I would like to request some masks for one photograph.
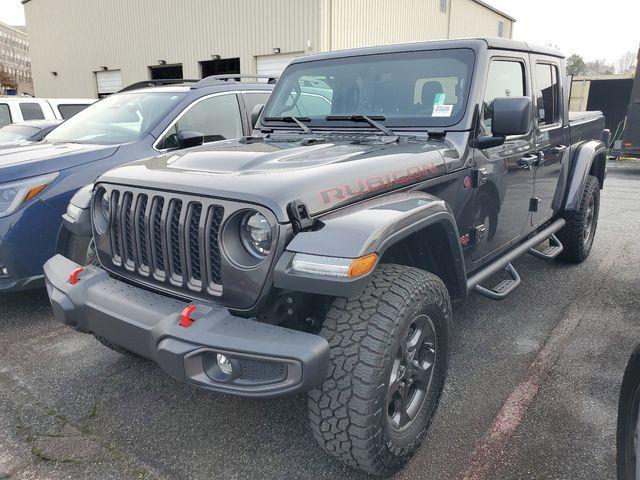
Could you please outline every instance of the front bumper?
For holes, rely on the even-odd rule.
[[[107,272],[99,268],[87,266],[79,276],[80,281],[74,285],[69,284],[69,273],[79,266],[61,255],[56,255],[44,265],[46,285],[56,320],[69,325],[78,331],[102,337],[114,344],[157,363],[166,373],[175,378],[208,390],[253,397],[272,397],[309,390],[321,384],[326,377],[330,345],[320,336],[233,316],[226,308],[212,304],[197,303],[197,308],[191,317],[195,322],[186,328],[179,325],[180,313],[188,304],[128,284],[110,277]],[[223,354],[231,360],[233,373],[227,376],[217,367],[216,354]]]

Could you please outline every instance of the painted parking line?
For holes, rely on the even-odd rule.
[[[493,468],[506,448],[513,434],[524,419],[525,415],[535,398],[543,382],[559,358],[566,345],[590,307],[590,302],[583,299],[592,299],[610,273],[623,243],[619,241],[609,247],[605,257],[598,266],[592,277],[600,280],[587,286],[576,296],[574,301],[569,307],[565,316],[553,330],[543,347],[529,366],[522,380],[511,393],[494,419],[491,427],[475,447],[469,466],[460,477],[466,480],[482,480],[489,478]]]

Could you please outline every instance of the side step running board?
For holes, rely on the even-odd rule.
[[[470,294],[473,291],[493,299],[502,299],[514,291],[520,283],[521,279],[511,264],[515,259],[530,251],[534,247],[553,236],[567,223],[564,219],[557,219],[543,230],[528,239],[504,255],[498,258],[467,279],[467,290]],[[486,289],[485,287],[475,288],[484,281],[501,270],[506,270],[512,279],[502,282],[493,290]],[[496,290],[499,286],[501,290]],[[485,294],[489,291],[489,295]]]
[[[505,271],[510,275],[511,279],[504,280],[492,289],[488,289],[478,284],[474,287],[474,291],[488,298],[496,300],[502,300],[512,293],[521,283],[521,277],[510,262],[505,268]]]
[[[533,247],[529,249],[528,253],[538,258],[546,260],[550,260],[556,258],[563,251],[564,247],[555,234],[554,234],[549,237],[549,243],[551,244],[542,250],[537,250]]]

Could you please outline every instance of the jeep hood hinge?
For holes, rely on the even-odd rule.
[[[314,221],[309,214],[307,205],[302,200],[294,200],[287,205],[287,212],[295,233],[313,227]]]

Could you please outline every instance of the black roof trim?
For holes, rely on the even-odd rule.
[[[227,74],[223,75],[215,75],[209,76],[195,83],[191,88],[195,89],[218,84],[231,82],[234,83],[238,83],[237,79],[245,79],[249,78],[254,79],[265,79],[271,84],[276,82],[279,76],[277,76],[246,74]]]
[[[194,83],[199,82],[199,80],[193,79],[151,79],[137,82],[129,85],[119,90],[117,93],[148,87],[175,85],[173,86],[180,85],[190,83]]]
[[[469,48],[475,50],[482,48],[507,50],[542,54],[560,58],[564,58],[563,54],[556,50],[546,47],[533,46],[525,42],[495,37],[483,37],[481,38],[469,38],[446,40],[440,40],[367,47],[321,53],[297,57],[292,60],[290,64],[296,64],[320,60],[388,53],[397,53],[427,50],[432,50],[458,48]]]

